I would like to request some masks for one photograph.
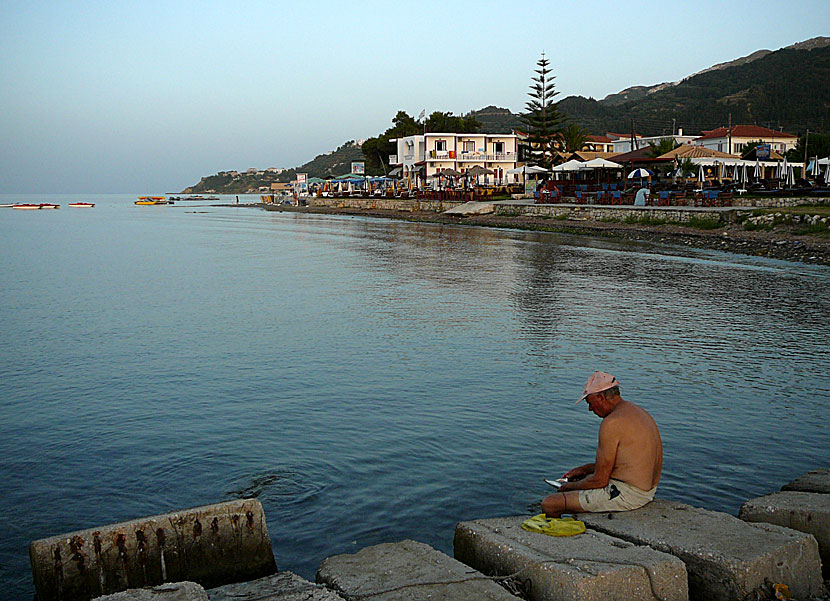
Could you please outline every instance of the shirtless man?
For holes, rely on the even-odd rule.
[[[619,391],[619,382],[612,375],[597,371],[589,378],[579,402],[586,399],[590,411],[602,418],[599,433],[596,461],[570,470],[562,476],[569,480],[556,492],[542,500],[542,509],[548,517],[558,517],[563,513],[621,511],[635,509],[644,505],[653,499],[660,478],[662,466],[662,443],[656,423],[646,411],[633,403],[623,400]]]

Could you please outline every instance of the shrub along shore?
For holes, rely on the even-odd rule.
[[[407,211],[376,208],[360,208],[329,206],[295,207],[287,205],[267,205],[269,210],[346,215],[399,219],[410,221],[567,233],[700,248],[814,264],[830,265],[830,209],[827,205],[764,209],[749,209],[740,211],[734,220],[718,220],[707,216],[693,217],[684,222],[650,217],[648,213],[621,219],[611,217],[588,220],[525,214],[522,210],[509,214],[493,214],[462,216],[422,210]]]

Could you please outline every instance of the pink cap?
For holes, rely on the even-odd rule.
[[[617,386],[620,386],[620,384],[613,375],[600,371],[595,371],[588,380],[585,385],[584,392],[583,394],[576,403],[578,404],[588,396],[588,395],[604,391]]]

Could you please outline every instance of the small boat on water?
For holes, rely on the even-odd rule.
[[[0,204],[0,208],[11,208],[15,206],[15,204],[13,203],[2,203],[4,204]]]
[[[96,205],[93,203],[81,202],[77,202],[75,203],[69,203],[68,205],[69,207],[78,208],[92,208]]]
[[[173,201],[169,200],[162,196],[163,197],[142,196],[137,198],[139,199],[134,203],[137,205],[164,205],[173,204]]]
[[[13,209],[24,210],[56,209],[60,208],[59,204],[44,203],[38,204],[22,203],[24,204],[14,204],[12,207]]]

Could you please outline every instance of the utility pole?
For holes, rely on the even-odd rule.
[[[732,155],[732,116],[730,111],[728,119],[729,126],[728,127],[728,148],[727,153]]]
[[[675,136],[676,128],[676,120],[674,117],[672,120],[672,134],[673,138]]]
[[[634,150],[639,148],[639,145],[637,143],[635,131],[635,125],[633,117],[631,120],[631,151],[635,151]],[[635,145],[636,143],[636,147],[635,149]]]
[[[807,180],[807,168],[808,148],[809,132],[809,128],[807,128],[805,136],[804,155],[804,159],[803,178]]]

